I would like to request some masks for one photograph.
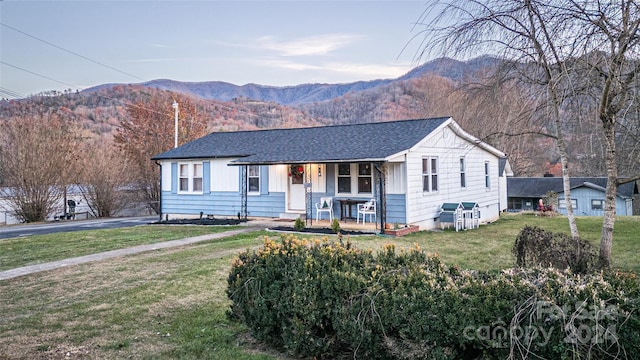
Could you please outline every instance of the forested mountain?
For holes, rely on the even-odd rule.
[[[540,176],[548,171],[559,175],[557,162],[559,157],[552,137],[555,132],[553,125],[543,113],[539,114],[536,91],[517,82],[497,87],[485,87],[483,76],[492,72],[500,62],[497,58],[481,57],[465,62],[443,58],[425,64],[397,79],[341,84],[308,84],[289,87],[274,87],[251,84],[240,86],[220,82],[184,83],[168,80],[158,80],[142,84],[105,85],[79,92],[53,92],[20,100],[0,101],[0,122],[15,116],[56,112],[74,120],[87,136],[109,137],[126,122],[131,120],[131,107],[143,108],[158,104],[157,99],[161,97],[167,106],[152,111],[165,113],[166,121],[173,123],[174,114],[171,104],[175,99],[178,103],[187,101],[193,104],[195,112],[191,115],[206,123],[208,131],[227,131],[383,121],[440,116],[451,116],[467,131],[506,152],[518,176]],[[569,135],[572,175],[603,176],[602,164],[603,140],[599,132],[600,127],[595,118],[582,115],[581,121],[567,122],[565,133]],[[633,134],[624,140],[632,143],[636,138]],[[630,154],[638,149],[628,147]],[[566,110],[568,115],[573,110],[568,106]]]
[[[246,98],[270,102],[274,102],[284,105],[297,105],[328,100],[387,85],[394,82],[419,78],[426,74],[434,74],[457,81],[476,72],[481,69],[494,66],[500,61],[496,58],[484,56],[464,62],[447,58],[442,58],[434,60],[417,67],[398,79],[389,79],[357,82],[341,84],[303,84],[294,86],[278,87],[254,84],[236,85],[220,81],[200,82],[182,82],[164,79],[155,80],[138,84],[147,87],[154,88],[192,95],[206,99],[225,101],[230,101],[236,98]],[[96,87],[84,90],[85,94],[114,87],[121,86],[121,84],[105,84]]]

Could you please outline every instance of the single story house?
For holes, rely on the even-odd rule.
[[[216,216],[290,218],[305,216],[307,220],[315,219],[316,204],[321,198],[332,197],[333,216],[340,219],[356,217],[357,205],[371,199],[376,199],[376,221],[381,227],[385,224],[414,224],[425,230],[439,226],[439,212],[443,203],[468,201],[478,203],[481,214],[480,223],[493,222],[506,207],[506,177],[511,171],[504,153],[464,131],[451,117],[436,118],[344,125],[231,132],[215,132],[153,157],[161,169],[161,217],[166,218],[211,215]]]
[[[508,201],[508,211],[515,212],[530,210],[537,210],[539,200],[549,192],[555,192],[558,196],[558,203],[555,208],[561,214],[567,213],[564,195],[563,181],[562,177],[511,177],[507,179]],[[604,203],[607,181],[607,177],[570,177],[571,200],[575,216],[604,216]],[[635,181],[619,186],[616,198],[616,215],[633,215],[633,198],[638,192],[638,187]]]
[[[45,220],[50,221],[61,220],[67,218],[76,218],[76,216],[82,216],[83,219],[89,216],[89,207],[82,194],[80,187],[76,185],[68,185],[66,189],[66,196],[60,189],[59,198],[54,207],[54,212]],[[21,223],[17,216],[11,200],[15,193],[15,189],[8,187],[0,187],[0,225],[9,225]],[[65,217],[65,210],[68,212]],[[69,208],[73,204],[73,209]]]

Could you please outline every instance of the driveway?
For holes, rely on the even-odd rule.
[[[154,221],[158,220],[158,215],[153,216],[135,217],[112,218],[83,220],[74,220],[33,224],[0,226],[0,240],[9,238],[65,232],[85,230],[90,230],[116,228],[129,227],[148,224]]]

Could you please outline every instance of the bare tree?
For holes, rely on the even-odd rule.
[[[128,187],[132,184],[127,161],[111,139],[96,138],[88,141],[84,145],[85,159],[79,179],[80,187],[82,193],[89,206],[90,210],[95,217],[111,217],[130,203]]]
[[[618,184],[637,179],[634,175],[622,181],[618,176],[618,158],[616,154],[616,140],[618,119],[626,112],[637,107],[635,80],[639,67],[637,60],[638,51],[640,14],[636,0],[624,0],[615,2],[587,0],[553,0],[549,1],[527,0],[469,0],[462,2],[454,1],[432,2],[421,20],[426,27],[422,56],[434,46],[441,45],[442,49],[460,54],[499,51],[504,58],[514,64],[515,73],[528,83],[543,89],[549,117],[553,119],[562,163],[564,189],[572,236],[577,238],[578,234],[571,210],[568,164],[564,130],[576,114],[565,111],[568,100],[588,94],[596,101],[595,116],[600,119],[606,146],[605,161],[608,180],[605,199],[605,213],[601,240],[600,259],[603,267],[611,267],[610,255],[615,217],[615,201]],[[426,19],[433,10],[438,14],[433,20]]]
[[[147,202],[155,212],[159,213],[160,188],[158,172],[158,166],[152,161],[151,157],[168,150],[174,146],[174,111],[171,104],[176,100],[179,104],[179,145],[206,134],[206,116],[200,115],[195,105],[187,97],[179,97],[175,94],[167,92],[126,107],[131,120],[121,122],[121,127],[113,139],[126,156],[134,176],[133,183],[137,188],[141,201]]]
[[[9,200],[10,204],[18,219],[27,222],[45,221],[50,215],[57,211],[65,211],[58,207],[62,202],[66,188],[72,182],[72,178],[77,168],[77,145],[79,141],[76,132],[68,122],[59,114],[55,112],[34,116],[20,116],[7,119],[0,134],[0,154],[3,166],[3,181],[7,187],[4,194]]]

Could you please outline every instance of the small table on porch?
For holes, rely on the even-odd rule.
[[[336,199],[340,204],[340,208],[341,210],[340,215],[340,219],[343,220],[349,219],[353,219],[352,213],[352,209],[354,205],[365,203],[369,200],[367,199]],[[356,212],[357,214],[357,209]]]

